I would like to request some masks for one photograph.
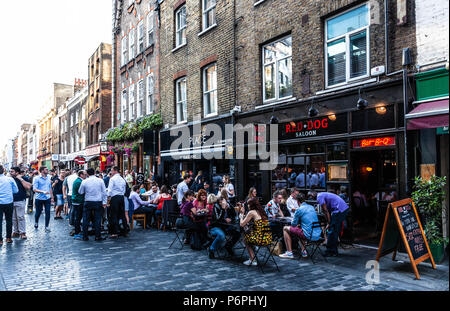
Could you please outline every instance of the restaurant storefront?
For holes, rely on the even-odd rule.
[[[236,169],[238,173],[236,182],[239,197],[244,198],[250,187],[255,187],[266,204],[275,190],[297,186],[306,194],[310,189],[318,192],[329,191],[339,194],[342,189],[349,198],[349,203],[353,210],[348,220],[351,227],[353,222],[360,223],[361,227],[353,228],[353,233],[359,238],[364,239],[373,238],[381,231],[380,222],[385,204],[384,199],[392,200],[405,197],[404,156],[403,106],[401,79],[393,82],[366,86],[360,96],[369,103],[365,109],[357,109],[358,89],[350,90],[344,93],[321,97],[312,102],[281,105],[263,113],[251,112],[240,115],[237,122],[243,124],[268,124],[274,119],[278,121],[278,166],[273,171],[261,171],[259,165],[261,161],[248,159],[238,160]],[[309,117],[309,111],[312,106],[319,112],[316,117]],[[365,196],[364,203],[358,197],[360,192]]]
[[[188,124],[173,128],[179,131],[176,136],[170,136],[170,129],[160,131],[161,149],[161,174],[163,184],[172,185],[177,184],[185,174],[191,174],[194,178],[200,170],[202,171],[204,178],[211,183],[215,182],[217,187],[220,178],[224,175],[229,175],[232,180],[234,180],[234,170],[233,161],[225,158],[226,153],[233,153],[233,143],[232,139],[227,140],[225,136],[225,125],[233,123],[230,116],[212,119],[207,122],[202,123],[198,130],[194,128],[194,123]],[[211,133],[206,132],[208,125],[215,124],[221,132],[221,136]],[[217,155],[212,159],[205,158],[205,152],[212,152]],[[180,140],[183,130],[187,132],[186,139]],[[172,146],[175,142],[176,146]]]
[[[107,165],[108,163],[107,158],[109,154],[106,142],[105,143],[95,144],[97,145],[88,146],[85,151],[85,155],[87,164],[87,168],[92,168],[101,172],[105,171],[108,167]]]
[[[445,67],[427,71],[415,75],[416,89],[417,96],[412,109],[406,115],[408,135],[409,140],[414,147],[413,154],[414,159],[413,164],[414,172],[414,176],[419,176],[425,179],[429,179],[433,175],[446,176],[449,181],[449,129],[449,72]],[[448,220],[443,216],[443,227],[444,237],[449,237]],[[448,215],[449,204],[448,183],[447,181],[446,190],[447,195],[445,202]]]

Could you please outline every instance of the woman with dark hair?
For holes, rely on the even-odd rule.
[[[246,265],[257,265],[255,258],[254,252],[252,248],[253,245],[260,246],[264,246],[268,245],[272,243],[272,236],[269,225],[268,217],[264,209],[260,204],[257,198],[252,198],[247,202],[248,204],[249,211],[244,218],[244,208],[242,208],[239,216],[240,220],[240,227],[246,227],[250,222],[254,222],[253,223],[252,229],[245,233],[245,241],[246,247],[250,257],[251,258],[243,263]]]
[[[198,233],[198,236],[194,235],[194,238],[198,238],[201,246],[207,241],[207,231],[208,233],[207,225],[207,221],[209,216],[212,212],[208,209],[207,202],[207,193],[203,188],[198,191],[197,198],[194,200],[193,205],[192,214],[192,218],[194,222],[194,231]]]
[[[158,219],[162,214],[163,204],[165,200],[173,199],[169,193],[169,190],[167,186],[165,185],[163,185],[160,190],[160,192],[159,194],[153,202],[153,204],[156,204],[157,206],[156,210],[154,214],[154,223],[157,224],[158,220]]]

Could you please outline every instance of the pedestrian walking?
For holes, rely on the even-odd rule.
[[[18,189],[18,193],[14,194],[13,213],[13,232],[12,237],[19,237],[22,239],[27,239],[26,232],[26,223],[25,218],[26,202],[27,190],[31,190],[32,186],[27,176],[23,176],[20,167],[13,167],[10,171],[10,175],[14,180]]]
[[[12,222],[14,194],[18,193],[18,189],[16,183],[13,178],[4,175],[5,171],[3,166],[0,164],[0,246],[3,245],[3,215],[5,215],[6,229],[6,243],[12,243]]]
[[[120,169],[116,166],[111,169],[112,176],[109,182],[108,193],[108,200],[110,203],[109,214],[109,218],[110,230],[111,238],[117,238],[119,231],[119,218],[122,219],[122,223],[125,220],[124,226],[127,227],[125,215],[125,201],[126,183],[125,179],[120,176]]]
[[[66,215],[67,215],[69,219],[69,223],[72,227],[74,225],[73,222],[72,211],[73,213],[72,198],[71,200],[72,194],[72,190],[74,181],[78,178],[78,171],[79,170],[76,169],[72,170],[72,174],[66,178],[65,179],[63,185],[63,194],[64,200],[67,200],[68,206],[68,214],[66,211]]]
[[[92,214],[94,215],[93,220],[94,227],[95,233],[95,241],[101,241],[105,239],[101,235],[101,222],[105,207],[106,209],[107,197],[106,188],[103,180],[95,176],[95,170],[91,168],[87,170],[88,178],[82,181],[78,191],[79,194],[84,194],[83,221],[83,241],[88,241],[88,227],[90,219]]]
[[[32,186],[29,192],[28,205],[28,209],[27,213],[30,214],[32,214],[34,206],[35,200],[35,194],[32,188]],[[38,176],[38,172],[35,170],[34,170],[30,172],[29,177],[30,183],[33,184],[33,181],[36,176]]]
[[[35,205],[36,205],[35,224],[35,229],[38,229],[38,225],[40,216],[45,206],[45,231],[50,232],[49,226],[50,218],[50,211],[51,203],[53,203],[53,194],[50,177],[48,175],[48,168],[44,166],[39,168],[40,176],[34,178],[33,183],[33,190],[36,194]]]
[[[73,212],[74,224],[74,238],[82,239],[81,230],[81,222],[83,215],[84,201],[84,195],[79,193],[79,189],[81,185],[82,181],[86,179],[87,175],[86,171],[78,171],[78,178],[73,182],[72,197]]]

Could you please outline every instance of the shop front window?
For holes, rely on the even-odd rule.
[[[375,130],[393,128],[395,128],[395,118],[394,105],[389,105],[391,106],[386,106],[369,109],[365,109],[360,111],[356,111],[352,112],[352,132]]]
[[[128,170],[129,166],[129,159],[127,155],[125,153],[123,156],[123,168],[124,172],[126,170]]]
[[[327,159],[328,161],[332,161],[347,160],[348,155],[347,154],[347,143],[343,142],[342,143],[338,143],[330,144],[327,146]]]

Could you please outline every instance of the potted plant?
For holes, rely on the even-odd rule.
[[[446,177],[433,176],[428,180],[424,180],[420,177],[416,177],[415,180],[414,190],[412,194],[412,198],[415,204],[418,208],[422,217],[424,230],[427,239],[430,247],[430,250],[436,263],[440,263],[443,259],[445,254],[445,247],[449,240],[443,237],[442,224],[443,213],[446,213],[446,209],[443,202],[445,198],[445,193]]]

